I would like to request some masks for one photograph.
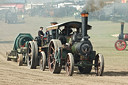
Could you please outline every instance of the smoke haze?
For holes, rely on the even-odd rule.
[[[105,6],[105,4],[103,0],[86,0],[86,2],[84,3],[86,3],[83,9],[83,10],[87,10],[88,12],[92,12],[98,10],[99,10]]]

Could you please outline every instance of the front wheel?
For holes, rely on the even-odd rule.
[[[120,51],[121,51],[125,49],[127,45],[125,41],[123,40],[117,40],[115,43],[115,48]]]
[[[44,51],[41,52],[40,63],[40,68],[43,72],[45,70],[46,66],[46,55]]]
[[[65,69],[66,67],[66,72],[68,76],[72,76],[74,71],[74,58],[72,54],[73,53],[68,53],[67,55]]]
[[[95,63],[96,67],[95,65],[95,71],[97,76],[102,76],[104,69],[104,58],[102,54],[97,54],[96,56]]]

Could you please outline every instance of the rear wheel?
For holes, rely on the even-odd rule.
[[[51,40],[51,43],[50,41],[48,52],[49,50],[48,57],[48,64],[50,72],[55,73],[60,73],[61,69],[61,63],[59,64],[55,58],[57,53],[58,53],[58,48],[61,47],[61,42],[58,40]]]
[[[98,76],[102,76],[104,69],[104,58],[102,54],[98,54],[96,55],[95,64],[96,66],[95,67],[96,75]]]
[[[66,67],[66,72],[68,76],[72,76],[74,71],[74,58],[72,54],[73,53],[68,53],[67,55],[65,69]]]
[[[115,48],[120,51],[124,50],[125,49],[127,45],[125,41],[123,40],[117,40],[115,44]]]
[[[27,64],[30,69],[35,69],[36,68],[34,55],[35,55],[34,45],[32,41],[31,40],[28,44],[28,48],[27,59]]]
[[[23,55],[22,54],[18,54],[18,56],[17,61],[19,66],[22,66],[23,64]]]
[[[46,56],[44,51],[41,52],[40,64],[40,68],[43,72],[45,70],[46,66]]]

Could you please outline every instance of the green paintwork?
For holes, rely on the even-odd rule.
[[[65,50],[63,50],[62,54],[62,58],[65,59],[67,55],[67,51]]]
[[[21,33],[16,37],[14,45],[13,50],[16,50],[22,46],[25,46],[25,44],[28,40],[29,41],[33,40],[33,36],[32,38],[31,34],[27,33]]]
[[[77,53],[76,47],[77,43],[73,44],[72,48],[71,48],[73,53]]]
[[[57,52],[55,52],[55,57],[54,55],[56,62],[60,64],[61,62],[61,53],[62,49],[60,48],[59,47]]]
[[[27,33],[21,33],[16,37],[14,45],[13,50],[12,49],[9,55],[8,53],[8,57],[11,58],[17,58],[17,54],[22,54],[27,53],[27,46],[28,42],[33,40],[33,36],[32,38],[31,34]]]

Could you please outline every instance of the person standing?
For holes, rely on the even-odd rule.
[[[40,27],[40,30],[38,32],[38,43],[39,47],[41,47],[43,44],[43,39],[44,35],[43,31],[43,27]],[[38,48],[40,49],[42,48]]]
[[[40,31],[39,29],[38,34],[39,37],[43,37],[44,35],[43,31],[43,27],[40,27]]]

